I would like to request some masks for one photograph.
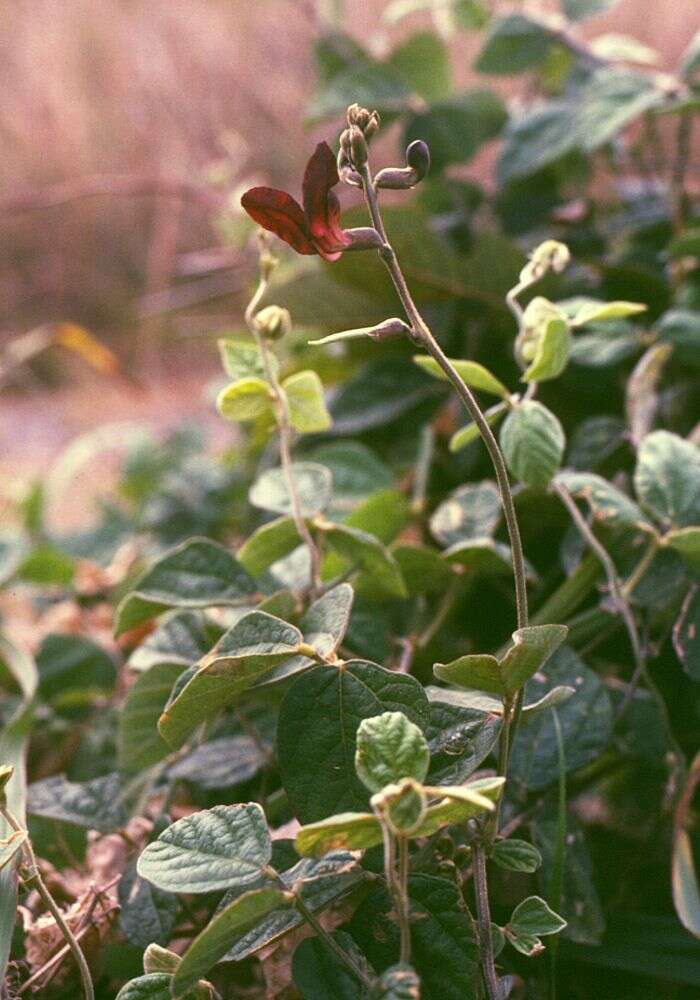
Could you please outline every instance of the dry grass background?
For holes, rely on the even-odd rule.
[[[141,352],[143,381],[159,386],[150,409],[171,411],[162,377],[185,360],[189,369],[205,367],[210,348],[181,345],[166,364],[141,348],[162,332],[160,319],[148,317],[148,307],[193,254],[218,245],[208,208],[199,202],[152,195],[93,197],[35,211],[9,214],[2,209],[26,193],[103,174],[176,179],[203,186],[217,176],[227,192],[253,177],[295,185],[312,137],[299,134],[305,105],[314,85],[312,42],[318,31],[315,0],[4,0],[0,28],[0,342],[43,322],[67,319],[83,323],[113,344],[127,361]],[[37,412],[34,398],[5,397],[0,448],[25,451],[27,439],[62,440],[90,422],[142,410],[144,395],[110,385],[71,362],[67,373],[84,384],[77,402]],[[697,0],[621,0],[612,13],[591,20],[583,32],[623,31],[661,50],[663,67],[672,67],[700,20]],[[380,18],[386,0],[347,0],[348,22],[354,34],[378,48],[392,41]],[[480,42],[477,35],[456,42],[453,62],[458,85],[469,83],[471,62]],[[246,282],[247,269],[214,276],[214,292]],[[427,24],[426,15],[414,15],[392,31],[396,36]],[[185,407],[197,396],[190,389],[182,399]],[[219,307],[225,320],[230,300]]]

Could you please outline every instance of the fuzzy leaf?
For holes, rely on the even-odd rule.
[[[636,491],[642,506],[652,514],[666,528],[682,528],[700,525],[700,448],[677,435],[664,430],[658,430],[647,435],[641,443],[638,452],[634,481]]]
[[[292,466],[292,473],[302,517],[310,517],[325,510],[330,501],[333,483],[330,471],[317,463],[309,462],[295,462]],[[249,492],[249,501],[256,507],[287,516],[293,512],[284,472],[280,467],[265,472],[255,481]]]
[[[216,402],[217,408],[222,417],[233,422],[246,422],[253,421],[272,413],[272,391],[268,383],[262,378],[258,376],[248,376],[237,380],[221,391],[218,396]]]
[[[508,414],[500,430],[500,442],[510,472],[528,486],[546,487],[562,461],[565,444],[564,432],[558,418],[542,404],[536,401],[525,401]]]
[[[450,359],[453,366],[466,384],[477,390],[500,396],[505,400],[510,399],[510,392],[491,372],[479,363],[462,359]],[[435,377],[442,380],[447,381],[448,377],[433,357],[426,355],[415,355],[413,360],[424,370]]]
[[[232,886],[242,887],[256,881],[271,858],[271,842],[264,813],[256,802],[229,806],[221,805],[186,816],[170,826],[145,848],[138,860],[137,868],[139,875],[163,890],[181,893],[200,893],[226,889]]]
[[[497,842],[494,846],[492,854],[493,861],[500,867],[507,870],[531,873],[536,871],[542,863],[542,857],[536,847],[525,841],[512,838]]]
[[[237,554],[238,562],[253,576],[259,576],[274,563],[288,555],[300,545],[301,541],[294,520],[291,516],[286,516],[267,523],[256,529],[239,550]]]
[[[355,767],[358,777],[371,792],[381,791],[385,786],[410,776],[420,783],[425,779],[429,768],[430,756],[427,742],[420,728],[409,720],[402,712],[386,712],[380,715],[363,720],[357,730],[356,741]]]
[[[510,929],[518,935],[527,935],[544,936],[559,933],[566,925],[566,921],[552,910],[544,900],[536,896],[532,896],[521,902],[512,913],[509,923]]]
[[[487,480],[477,484],[467,484],[454,491],[438,507],[430,518],[430,530],[437,541],[445,546],[451,546],[464,540],[491,536],[497,528],[501,518],[500,496],[496,485]]]
[[[326,430],[331,426],[331,418],[325,403],[322,383],[316,372],[308,370],[296,373],[285,379],[283,386],[287,399],[291,424],[300,433],[314,433]]]

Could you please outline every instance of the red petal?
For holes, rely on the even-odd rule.
[[[257,187],[248,190],[241,198],[242,207],[262,227],[274,233],[301,254],[309,255],[319,253],[311,239],[303,210],[292,196],[283,191],[266,187]]]
[[[339,181],[336,159],[328,145],[323,142],[318,144],[307,165],[302,185],[304,209],[309,233],[316,244],[320,255],[329,260],[335,260],[351,240],[346,236],[340,223],[340,203],[332,189]]]

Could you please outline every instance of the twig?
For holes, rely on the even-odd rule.
[[[495,967],[491,927],[491,921],[486,869],[486,856],[483,844],[475,841],[472,846],[474,883],[479,934],[479,952],[489,1000],[501,1000],[501,992]]]
[[[71,951],[80,972],[85,1000],[94,1000],[94,991],[90,971],[84,955],[77,940],[54,899],[43,880],[39,870],[33,848],[28,837],[24,841],[21,848],[29,874],[25,879],[25,884],[36,888],[40,896],[53,917],[67,944],[67,948]],[[23,832],[23,828],[14,816],[5,805],[0,805],[0,813],[12,829],[18,832]]]

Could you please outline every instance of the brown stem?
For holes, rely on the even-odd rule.
[[[85,1000],[94,1000],[94,991],[90,971],[84,955],[77,940],[41,876],[31,842],[27,836],[22,845],[22,851],[25,863],[29,873],[24,883],[36,888],[41,898],[54,919],[66,942],[77,964],[82,982]],[[23,828],[6,806],[0,806],[0,813],[12,829],[18,832],[23,832]]]
[[[501,992],[495,967],[491,927],[491,921],[486,870],[486,856],[483,844],[475,842],[472,846],[475,895],[476,901],[479,936],[479,952],[489,1000],[501,1000]]]

